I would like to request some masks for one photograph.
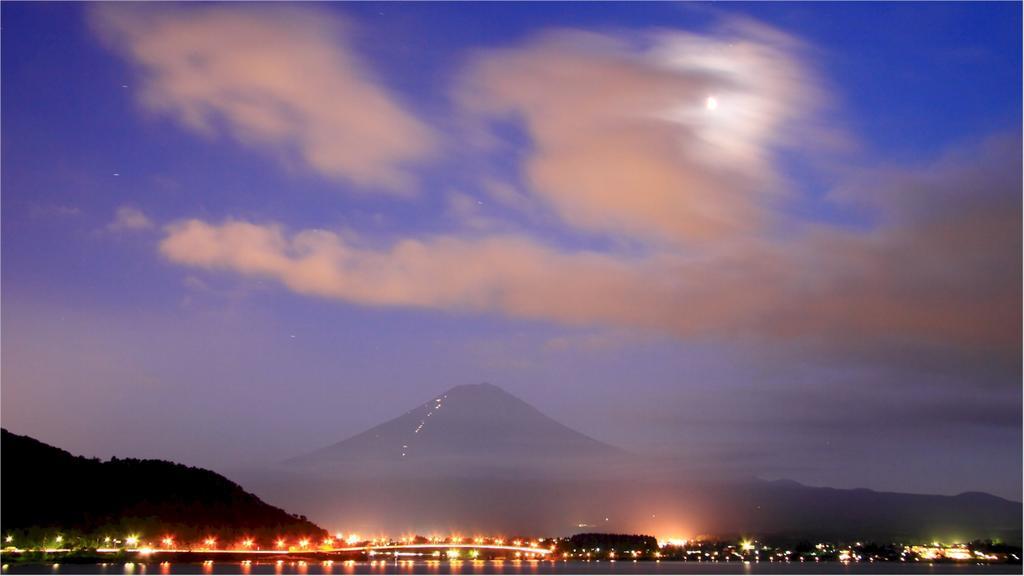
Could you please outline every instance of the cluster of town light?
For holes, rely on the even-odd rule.
[[[986,562],[1019,561],[1019,556],[1012,552],[1000,553],[974,548],[970,545],[961,543],[949,544],[914,545],[892,544],[888,554],[864,551],[865,544],[860,542],[850,545],[817,544],[812,552],[796,553],[792,549],[777,548],[746,539],[734,543],[722,542],[689,542],[683,539],[658,540],[658,550],[626,550],[604,549],[600,547],[568,549],[561,551],[558,558],[565,560],[600,561],[604,559],[612,561],[648,558],[659,562],[664,558],[676,560],[708,562],[741,562],[748,563],[766,561],[771,562],[838,561],[844,563],[858,562],[893,561],[907,562],[941,560]]]
[[[363,539],[357,534],[336,533],[324,538],[317,547],[309,537],[297,538],[291,546],[285,538],[275,539],[273,549],[261,550],[253,537],[244,537],[233,545],[218,549],[216,536],[207,536],[198,547],[178,546],[174,535],[166,535],[159,539],[160,547],[156,547],[136,534],[129,534],[122,539],[104,538],[105,547],[96,548],[98,552],[134,551],[144,555],[158,552],[194,550],[198,552],[252,552],[275,553],[293,551],[364,551],[370,556],[394,556],[395,561],[400,561],[400,556],[427,556],[426,561],[437,561],[443,558],[455,562],[465,557],[478,561],[482,550],[490,549],[513,553],[516,559],[556,558],[558,539],[509,540],[499,537],[432,536],[428,538],[405,536],[398,539],[384,538]],[[656,550],[603,550],[599,547],[560,551],[560,559],[598,560],[604,558],[612,561],[647,558],[659,561],[662,557],[718,562],[733,559],[745,562],[805,560],[836,560],[846,563],[884,559],[904,561],[941,560],[989,562],[1010,559],[1019,560],[1016,554],[996,554],[963,544],[897,545],[887,558],[866,553],[861,542],[846,546],[818,543],[811,552],[794,554],[792,550],[770,547],[747,538],[735,543],[691,542],[681,537],[658,541]],[[56,534],[41,547],[28,549],[48,552],[67,552],[73,547],[62,534]],[[6,551],[18,551],[14,535],[8,534],[3,537]],[[425,554],[423,549],[434,549]]]
[[[365,539],[356,534],[336,533],[323,539],[320,546],[315,546],[312,539],[304,536],[291,542],[281,536],[273,541],[273,550],[280,551],[295,550],[336,550],[345,547],[352,549],[369,549],[377,547],[389,547],[447,545],[467,547],[473,545],[489,547],[511,547],[536,549],[541,552],[539,540],[529,540],[515,539],[508,542],[502,537],[487,537],[477,536],[471,539],[456,535],[448,537],[434,536],[420,540],[411,536],[404,536],[396,540],[385,537]],[[244,551],[261,550],[254,538],[246,536],[234,543],[219,549],[217,536],[210,536],[203,538],[198,546],[179,545],[175,536],[168,534],[159,538],[159,546],[155,546],[151,541],[143,540],[139,534],[130,534],[121,539],[107,536],[103,538],[103,545],[96,549],[100,551],[110,551],[124,549],[147,553],[163,551],[195,549],[201,551]],[[63,550],[65,539],[63,535],[56,534],[51,541],[55,545],[43,547],[47,551]],[[4,541],[8,548],[16,548],[13,535],[9,534],[4,537]],[[449,551],[449,557],[458,557],[458,549],[454,548]],[[469,555],[475,557],[480,553],[472,550]],[[416,544],[425,540],[426,544]]]

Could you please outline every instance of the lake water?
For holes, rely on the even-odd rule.
[[[420,561],[402,562],[336,562],[332,563],[287,561],[281,563],[269,562],[163,563],[50,564],[3,565],[3,574],[104,574],[124,576],[152,576],[168,574],[322,575],[381,574],[435,575],[440,574],[478,575],[559,574],[769,574],[926,574],[945,575],[968,574],[1021,574],[1022,566],[1006,564],[982,565],[970,563],[835,563],[763,562],[759,563],[641,562],[531,562],[527,561],[433,562]]]

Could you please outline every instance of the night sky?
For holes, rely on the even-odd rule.
[[[1019,3],[797,4],[519,4],[115,5],[6,3],[2,4],[2,418],[4,427],[85,455],[155,457],[219,469],[283,460],[358,433],[457,384],[490,381],[587,435],[632,451],[681,457],[709,468],[820,485],[948,494],[976,490],[1021,499],[1021,12]]]

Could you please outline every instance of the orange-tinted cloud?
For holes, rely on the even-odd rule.
[[[816,119],[824,98],[820,83],[802,58],[799,42],[773,29],[745,21],[729,21],[718,33],[706,35],[669,31],[628,36],[569,31],[549,33],[524,46],[491,51],[477,55],[456,91],[458,102],[467,113],[481,121],[510,118],[522,120],[533,146],[522,164],[524,182],[568,224],[581,230],[675,243],[709,240],[754,233],[771,223],[773,206],[784,192],[783,177],[775,162],[777,152],[813,135],[816,146],[822,146],[825,133]]]
[[[310,230],[288,235],[280,226],[231,221],[217,225],[191,220],[171,225],[160,249],[173,262],[211,269],[226,269],[249,275],[274,278],[298,293],[335,298],[370,305],[396,305],[471,311],[496,311],[515,316],[584,323],[598,319],[639,323],[655,321],[646,310],[630,303],[639,289],[653,296],[665,288],[636,284],[645,269],[656,268],[655,262],[632,262],[597,253],[564,253],[520,236],[498,236],[473,239],[448,236],[402,240],[385,249],[363,248],[331,232]]]
[[[658,331],[683,336],[819,339],[841,343],[908,341],[1019,353],[1021,301],[1020,140],[997,139],[980,148],[917,170],[884,171],[863,180],[878,199],[875,223],[857,229],[805,224],[784,239],[733,242],[682,252],[656,250],[643,255],[562,250],[521,235],[403,239],[383,249],[364,246],[330,232],[312,230],[289,234],[279,226],[233,221],[215,224],[192,220],[170,225],[160,248],[165,257],[180,264],[276,279],[295,292],[378,306],[405,306],[494,313],[580,325],[601,325]]]
[[[148,230],[155,225],[146,214],[139,209],[129,206],[119,206],[116,211],[114,219],[107,225],[107,230],[113,232]]]
[[[659,331],[679,336],[820,339],[831,342],[899,340],[1019,351],[1020,283],[1020,138],[1002,138],[915,169],[861,170],[831,195],[838,208],[867,216],[859,226],[840,226],[805,220],[785,211],[783,201],[793,194],[778,158],[781,151],[835,146],[838,138],[819,118],[828,101],[797,40],[750,21],[732,20],[710,35],[672,31],[617,35],[567,31],[549,33],[523,46],[476,54],[454,90],[456,104],[478,127],[508,116],[522,121],[532,142],[523,157],[521,187],[496,174],[478,173],[486,199],[501,208],[483,210],[480,198],[448,190],[447,214],[459,224],[451,234],[398,238],[383,247],[324,230],[289,231],[276,223],[182,221],[169,226],[159,249],[167,259],[183,265],[275,279],[295,292],[374,306],[403,306],[498,314],[572,324]],[[144,102],[202,132],[214,132],[221,124],[244,143],[285,154],[290,151],[320,173],[368,186],[404,191],[412,178],[405,165],[431,153],[434,136],[369,77],[344,45],[344,25],[317,11],[261,7],[227,11],[221,7],[145,8],[103,5],[94,12],[97,28],[145,71]],[[502,220],[503,210],[556,219],[566,236],[595,233],[625,240],[604,251],[573,250],[541,240]]]
[[[950,341],[1021,353],[1022,229],[1022,148],[1019,136],[999,136],[972,147],[958,150],[932,163],[914,168],[891,168],[862,175],[835,193],[838,201],[868,209],[875,226],[854,232],[818,227],[803,239],[804,260],[816,279],[809,279],[810,285],[826,280],[815,299],[805,302],[805,314],[818,324],[843,326],[845,330],[861,337],[917,335],[926,340]]]
[[[211,136],[224,129],[242,144],[268,152],[286,161],[302,163],[323,176],[364,187],[396,192],[408,192],[414,181],[408,166],[433,154],[436,139],[431,130],[376,81],[346,44],[346,26],[336,15],[308,8],[258,6],[240,7],[101,4],[92,12],[94,27],[109,44],[135,64],[142,74],[141,100],[148,109],[171,115],[191,130]]]

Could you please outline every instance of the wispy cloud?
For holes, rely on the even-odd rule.
[[[107,230],[113,232],[136,231],[151,229],[154,225],[148,216],[139,209],[129,206],[122,206],[116,209],[114,219],[107,226]]]
[[[29,214],[33,217],[76,217],[82,215],[82,210],[76,206],[64,204],[31,204],[29,210]]]
[[[308,8],[257,6],[102,5],[92,11],[94,27],[113,48],[136,64],[143,76],[141,99],[146,108],[173,116],[189,129],[208,136],[225,131],[245,145],[271,153],[287,162],[297,161],[325,177],[388,192],[410,192],[415,180],[408,166],[433,154],[435,138],[433,133],[372,76],[347,44],[347,26],[334,13]]]
[[[369,246],[356,235],[319,230],[290,231],[278,222],[185,220],[169,225],[159,250],[175,263],[277,280],[295,292],[374,306],[402,306],[491,313],[570,324],[657,331],[680,336],[813,340],[852,348],[910,341],[1019,354],[1019,313],[1020,193],[1020,138],[1003,137],[915,168],[859,169],[828,198],[836,208],[868,215],[856,228],[822,223],[786,211],[781,200],[794,196],[778,155],[796,149],[808,157],[844,141],[819,115],[828,100],[797,39],[746,20],[730,20],[707,34],[673,31],[610,35],[575,31],[550,32],[520,46],[476,54],[455,88],[457,106],[482,125],[506,116],[522,120],[532,143],[523,156],[520,190],[496,174],[482,174],[482,197],[449,191],[446,213],[458,223],[450,233],[399,237]],[[210,114],[224,115],[237,136],[262,144],[298,139],[310,165],[370,184],[406,182],[398,161],[428,152],[429,133],[362,73],[333,39],[334,27],[303,11],[195,9],[127,11],[111,6],[97,13],[148,72],[147,102],[174,111],[196,129],[212,129]],[[626,241],[601,250],[575,250],[501,221],[503,213],[555,213],[561,238],[599,234]],[[349,146],[382,151],[336,164],[319,160],[323,151],[342,153]],[[367,143],[344,133],[352,125],[366,130]],[[293,70],[309,71],[319,81],[303,83]]]
[[[785,191],[782,172],[776,167],[776,154],[786,148],[802,146],[811,135],[819,148],[826,130],[817,118],[825,97],[820,82],[803,58],[800,43],[777,30],[735,19],[709,35],[671,31],[611,35],[569,30],[546,33],[526,45],[478,53],[455,92],[462,110],[481,121],[511,118],[521,120],[533,145],[521,165],[523,181],[570,226],[586,231],[673,243],[714,239],[759,231],[772,218],[772,206]]]
[[[312,230],[289,234],[281,226],[235,221],[213,224],[191,219],[170,226],[160,248],[166,258],[181,264],[276,279],[295,292],[378,306],[403,306],[486,312],[579,325],[603,325],[654,330],[682,336],[747,336],[877,345],[905,340],[1019,353],[1019,313],[1019,275],[1020,230],[1019,211],[1020,141],[1009,137],[916,170],[884,171],[872,181],[888,198],[875,225],[862,231],[808,224],[784,239],[752,241],[705,247],[700,253],[657,251],[642,255],[562,250],[521,235],[497,235],[472,238],[449,236],[401,239],[385,249],[368,248],[331,232]]]

